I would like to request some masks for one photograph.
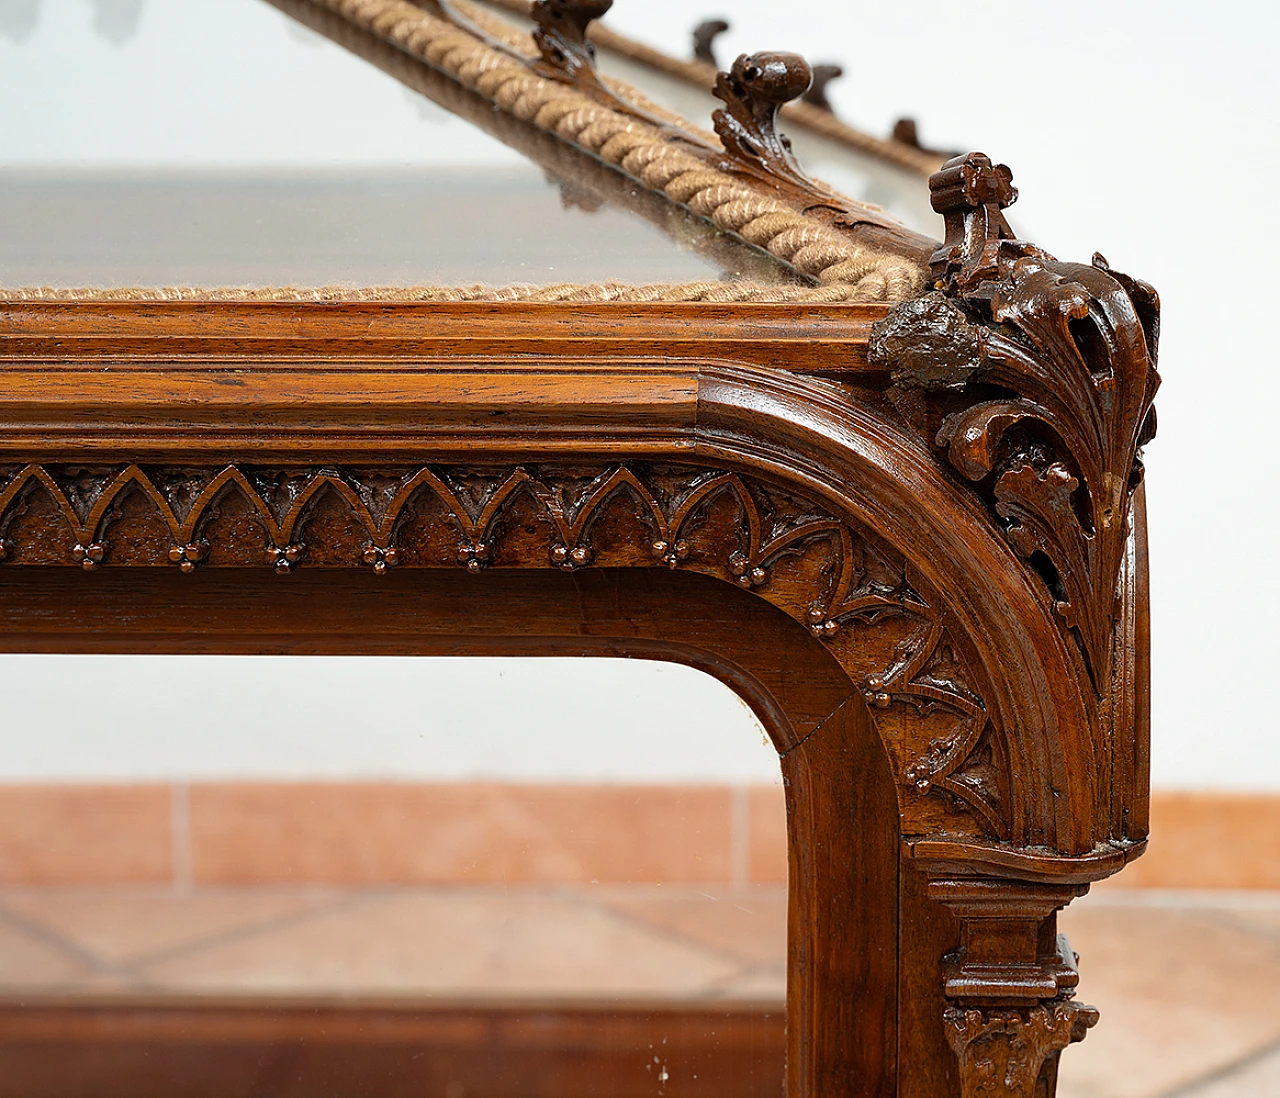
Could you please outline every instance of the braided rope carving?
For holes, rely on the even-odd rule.
[[[0,302],[28,302],[195,301],[250,302],[255,301],[432,303],[477,302],[582,303],[797,303],[820,304],[862,300],[851,296],[849,286],[842,284],[815,286],[708,280],[688,283],[635,285],[613,282],[588,284],[562,283],[539,285],[441,287],[437,286],[352,288],[339,286],[224,288],[164,287],[81,288],[43,287],[0,288]]]

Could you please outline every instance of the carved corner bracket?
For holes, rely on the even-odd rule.
[[[1107,682],[1120,567],[1124,555],[1132,494],[1142,476],[1141,449],[1154,436],[1160,301],[1152,286],[1112,270],[1099,254],[1090,265],[1060,262],[1034,245],[1016,239],[1002,211],[1017,199],[1010,169],[976,153],[953,159],[931,178],[932,205],[946,220],[946,242],[932,255],[933,290],[895,310],[872,329],[871,361],[888,369],[898,389],[935,397],[943,418],[934,438],[954,467],[984,495],[1012,548],[1040,575],[1064,628],[1076,638],[1096,688]]]

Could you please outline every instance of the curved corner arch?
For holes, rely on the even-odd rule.
[[[979,659],[986,699],[1006,733],[1010,747],[1013,841],[1020,845],[1046,845],[1067,854],[1083,854],[1098,840],[1099,812],[1097,709],[1076,671],[1080,659],[1065,642],[1046,598],[975,499],[957,486],[921,441],[845,397],[837,388],[788,374],[739,365],[709,365],[700,372],[698,453],[729,463],[746,462],[826,503],[837,513],[878,535],[904,557],[961,630]]]

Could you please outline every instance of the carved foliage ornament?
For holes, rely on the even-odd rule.
[[[1062,262],[1014,236],[1002,211],[1017,198],[1010,170],[979,153],[953,159],[931,178],[932,204],[946,221],[946,241],[931,259],[936,288],[895,310],[872,330],[871,358],[889,369],[898,387],[947,394],[948,410],[936,438],[954,467],[986,494],[1013,549],[1042,575],[1063,623],[1076,636],[1096,685],[1107,680],[1118,576],[1125,549],[1131,496],[1142,476],[1141,447],[1154,436],[1159,300],[1151,286],[1112,270],[1099,254],[1090,265]]]
[[[1096,1009],[1069,1000],[1052,1002],[1026,1011],[948,1008],[944,1017],[948,1039],[959,1060],[963,1098],[1039,1098],[1045,1091],[1038,1086],[1045,1070],[1054,1071],[1057,1055],[1068,1046],[1083,1039],[1089,1029],[1099,1020]]]
[[[587,30],[591,23],[605,15],[612,7],[613,0],[535,0],[530,13],[536,25],[533,36],[550,74],[573,82],[588,75],[594,84],[595,51],[587,39]]]
[[[794,157],[789,139],[778,130],[777,117],[781,106],[804,95],[811,87],[814,72],[802,56],[783,52],[762,52],[738,57],[728,72],[718,74],[713,94],[727,105],[713,114],[713,124],[727,151],[741,162],[807,187],[812,186]]]

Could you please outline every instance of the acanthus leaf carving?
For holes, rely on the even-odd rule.
[[[946,415],[936,438],[954,468],[984,491],[1013,550],[1041,574],[1064,626],[1076,636],[1095,685],[1107,681],[1118,577],[1125,549],[1132,492],[1142,476],[1140,450],[1154,436],[1159,300],[1151,286],[1113,271],[1100,255],[1089,265],[1062,262],[1015,237],[1002,211],[1017,198],[1009,169],[978,153],[950,160],[931,180],[933,206],[946,218],[947,239],[932,257],[935,288],[876,324],[870,347],[872,361],[888,367],[898,387],[928,391],[953,390],[972,401]]]

